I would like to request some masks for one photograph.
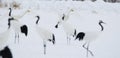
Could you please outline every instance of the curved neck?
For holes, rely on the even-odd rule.
[[[22,18],[27,12],[26,10],[23,14],[18,17],[18,18]]]
[[[10,29],[11,25],[11,20],[14,20],[13,16],[12,18],[9,18],[8,21],[8,29]]]
[[[39,16],[35,16],[38,18],[36,22],[37,25],[40,19],[40,17]]]
[[[100,22],[99,24],[101,28],[101,32],[102,30],[103,32],[104,28]]]
[[[67,14],[69,17],[69,15],[72,11],[70,9]]]
[[[11,26],[10,19],[12,18],[9,18],[8,21],[8,28],[9,30]]]
[[[65,14],[64,15],[64,21],[67,21],[69,18],[69,16],[71,12],[71,10],[70,10]]]
[[[9,11],[9,16],[11,16],[12,9],[10,8],[9,7],[10,13]]]
[[[11,23],[9,19],[8,21],[8,29],[10,29],[11,25]]]
[[[71,11],[67,11],[69,12],[65,15],[68,16],[70,16],[68,15],[72,12]]]

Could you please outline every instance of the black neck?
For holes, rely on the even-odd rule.
[[[10,21],[10,17],[8,20],[8,28],[9,30],[11,25]]]
[[[99,21],[99,25],[101,26],[101,31],[105,30],[104,29],[104,28],[100,22]]]
[[[9,18],[8,21],[8,30],[11,26],[11,20],[14,20],[13,16],[12,18]]]
[[[65,14],[63,14],[62,20],[66,19],[65,18]]]
[[[39,16],[35,16],[38,18],[36,22],[37,25],[40,19],[40,17]]]
[[[9,7],[10,13],[9,11],[9,16],[11,16],[12,9],[10,8]]]

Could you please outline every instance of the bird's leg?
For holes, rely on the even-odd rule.
[[[46,44],[45,40],[43,44],[44,48],[44,56],[46,53]]]
[[[85,56],[89,57],[88,56],[89,44],[87,46],[87,55]]]
[[[16,39],[15,37],[14,43],[16,44]]]
[[[88,50],[93,57],[94,55],[90,49],[89,51],[89,43],[87,46],[87,52]]]
[[[69,45],[71,42],[71,38],[69,38]]]
[[[86,49],[87,53],[87,55],[86,55],[88,58],[88,49],[84,46],[88,43],[84,43],[86,44],[83,44],[83,48]]]
[[[67,35],[67,45],[69,41],[68,39],[69,39]]]
[[[19,33],[15,33],[15,43],[19,43]]]
[[[71,40],[69,36],[67,36],[67,44],[70,44],[70,40]]]
[[[19,42],[19,33],[18,35],[18,44]]]
[[[17,36],[16,32],[15,34],[15,39],[14,43],[16,44]]]
[[[46,54],[46,44],[44,44],[44,54]]]
[[[83,45],[83,49],[84,47],[87,51],[87,55],[86,55],[88,58],[88,51],[93,57],[94,55],[89,49],[89,43],[86,48],[85,45],[88,43],[86,43]]]

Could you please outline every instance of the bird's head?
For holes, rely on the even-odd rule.
[[[74,10],[72,9],[70,9],[70,12],[74,12]]]
[[[106,24],[106,23],[101,20],[99,20],[100,25],[101,23]]]
[[[73,8],[69,8],[69,11],[68,9],[67,15],[68,15],[72,14],[75,10]]]
[[[75,8],[68,7],[68,11],[73,12],[74,10],[73,9]]]
[[[30,10],[25,11],[28,12],[30,12]]]
[[[101,28],[101,31],[105,30],[104,29],[103,25],[101,24],[107,24],[101,20],[99,20],[99,24]]]
[[[35,17],[39,19],[39,16],[38,15]]]
[[[10,7],[9,10],[12,10]]]

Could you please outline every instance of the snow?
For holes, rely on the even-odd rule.
[[[55,29],[55,24],[56,26],[58,19],[59,21],[59,16],[66,12],[70,9],[72,8],[75,10],[72,14],[71,12],[70,18],[68,21],[68,23],[72,24],[77,28],[78,32],[83,31],[99,31],[100,29],[99,25],[98,27],[98,21],[101,20],[102,20],[107,23],[104,26],[104,31],[98,39],[90,44],[90,50],[92,50],[95,56],[93,57],[89,54],[89,58],[116,58],[120,58],[120,48],[119,44],[120,38],[119,34],[120,32],[120,25],[119,27],[120,21],[120,4],[118,3],[113,3],[115,4],[110,3],[106,3],[101,1],[93,2],[95,3],[88,1],[82,2],[78,2],[66,1],[68,2],[62,1],[43,1],[35,0],[37,1],[31,0],[32,1],[26,0],[25,1],[19,0],[15,0],[21,3],[21,9],[16,9],[12,10],[16,13],[12,13],[15,15],[25,13],[23,12],[27,9],[31,10],[31,12],[26,14],[23,18],[19,19],[21,23],[26,24],[28,24],[27,25],[29,29],[28,37],[24,37],[26,36],[22,34],[20,34],[20,43],[14,43],[14,32],[11,32],[9,39],[9,44],[8,44],[13,54],[13,57],[16,58],[87,58],[86,55],[86,50],[81,46],[85,43],[83,42],[75,41],[73,37],[71,40],[71,44],[69,46],[67,43],[66,35],[63,29],[64,28],[61,28]],[[55,35],[56,39],[56,44],[54,45],[51,43],[47,42],[47,53],[48,54],[44,55],[42,39],[41,39],[40,35],[37,34],[35,27],[36,26],[35,23],[36,19],[35,16],[36,16],[39,15],[40,17],[39,26],[41,26],[47,29],[52,31]],[[0,8],[0,31],[1,29],[0,33],[1,33],[6,30],[7,30],[7,24],[8,12],[9,12],[8,8]]]

